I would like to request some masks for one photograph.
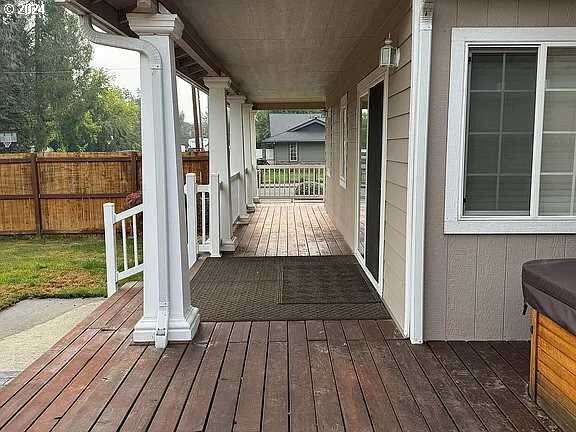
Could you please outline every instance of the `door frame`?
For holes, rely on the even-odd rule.
[[[389,72],[388,68],[382,67],[377,67],[357,84],[356,101],[356,127],[357,159],[355,201],[355,212],[353,252],[357,260],[367,276],[385,303],[383,290],[384,286],[384,257],[385,235],[384,230],[385,226],[386,170],[388,139],[387,135],[388,97],[389,92],[388,90]],[[361,156],[360,152],[361,114],[360,98],[369,93],[370,88],[380,83],[383,82],[383,102],[382,113],[383,117],[382,130],[382,149],[381,172],[380,216],[379,247],[379,273],[378,280],[375,279],[365,265],[365,258],[358,251],[359,210],[360,192],[360,170]],[[367,151],[366,160],[366,172],[370,163]]]

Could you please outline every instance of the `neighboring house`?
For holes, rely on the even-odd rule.
[[[268,116],[270,120],[270,137],[262,141],[263,159],[276,164],[316,164],[325,162],[325,118],[318,113],[310,114],[272,113]]]
[[[500,340],[529,339],[529,318],[522,315],[521,264],[533,258],[576,257],[576,0],[385,0],[317,3],[300,0],[279,0],[244,9],[218,2],[163,0],[163,7],[182,16],[180,22],[172,15],[128,14],[128,21],[117,18],[130,9],[123,0],[96,2],[69,0],[70,9],[99,15],[98,22],[125,34],[140,33],[148,43],[156,44],[162,56],[162,76],[142,67],[143,152],[146,160],[148,202],[150,243],[165,242],[146,263],[151,278],[167,263],[184,262],[167,257],[181,256],[183,230],[172,229],[183,209],[179,193],[166,193],[181,182],[175,153],[162,141],[164,125],[171,126],[174,92],[166,91],[177,72],[209,92],[210,173],[223,185],[217,185],[220,207],[221,250],[234,250],[230,196],[245,198],[249,206],[258,201],[254,110],[327,109],[325,208],[380,294],[402,333],[416,342],[424,340]],[[285,129],[272,132],[273,143],[300,143],[297,151],[277,150],[273,161],[303,160],[303,140],[280,141],[280,137],[302,132]],[[168,289],[168,282],[149,285],[144,309],[150,314],[142,325],[154,326],[158,318],[157,289]],[[178,271],[176,263],[170,267],[170,303],[176,302],[173,287]],[[399,55],[385,55],[388,38]],[[137,327],[149,339],[155,329]],[[230,105],[229,130],[225,104]],[[231,170],[229,162],[245,165]],[[319,120],[308,125],[319,129]],[[163,88],[154,80],[165,79]]]

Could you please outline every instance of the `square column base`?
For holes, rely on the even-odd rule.
[[[175,319],[170,318],[168,321],[168,342],[184,342],[191,341],[197,332],[200,321],[200,314],[198,308],[191,306],[184,317]],[[143,317],[134,327],[133,338],[133,342],[138,343],[155,343],[157,320]]]
[[[220,250],[226,252],[233,252],[235,251],[238,244],[238,240],[235,236],[230,239],[222,239],[221,241],[221,245]]]
[[[247,204],[246,209],[247,207],[247,212],[250,213],[254,213],[255,211],[255,205],[253,204]]]
[[[244,225],[249,224],[250,218],[246,215],[242,215],[237,218],[236,224],[240,225]]]
[[[256,204],[260,203],[260,198],[258,196],[254,196],[256,197],[253,197],[253,202]]]

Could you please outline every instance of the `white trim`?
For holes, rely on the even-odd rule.
[[[329,178],[331,177],[331,169],[332,157],[331,153],[333,144],[332,139],[333,139],[332,128],[332,108],[328,106],[326,113],[326,128],[330,127],[330,138],[325,140],[325,155],[326,177]]]
[[[356,131],[356,136],[358,148],[358,156],[356,174],[356,189],[355,194],[356,200],[355,211],[353,252],[355,256],[386,305],[383,295],[384,279],[384,250],[385,234],[384,230],[385,224],[385,198],[387,143],[388,142],[387,133],[388,95],[388,84],[389,74],[388,68],[382,67],[377,67],[361,81],[357,84]],[[382,129],[381,192],[379,254],[379,258],[378,281],[373,277],[365,265],[365,258],[358,252],[358,242],[359,214],[360,172],[361,156],[360,152],[361,114],[361,108],[360,101],[361,97],[369,94],[370,88],[380,83],[383,82],[383,103],[382,112],[383,118]],[[366,158],[366,170],[368,170],[369,161],[367,153]]]
[[[339,149],[339,186],[346,190],[347,180],[347,164],[348,150],[347,152],[348,144],[348,129],[347,106],[347,92],[341,98],[340,102],[339,121],[340,132]]]
[[[360,165],[361,160],[360,147],[360,135],[361,129],[359,125],[361,120],[360,107],[360,98],[368,93],[369,89],[380,81],[384,80],[385,68],[383,67],[377,67],[358,83],[356,96],[357,100],[356,113],[356,140],[358,147],[358,156],[356,174],[355,207],[356,211],[355,212],[353,246],[354,253],[358,250],[359,204]]]
[[[545,71],[543,67],[546,62],[546,50],[548,45],[576,46],[576,28],[560,27],[548,27],[546,28],[454,28],[452,32],[450,97],[449,101],[446,161],[445,212],[444,229],[445,234],[465,234],[576,233],[576,217],[564,216],[538,216],[541,148]],[[463,214],[464,174],[464,142],[466,130],[466,119],[464,115],[467,101],[467,55],[469,47],[474,45],[511,46],[533,46],[539,49],[538,59],[533,164],[530,215],[522,216],[507,216],[503,215],[482,217]]]
[[[298,143],[289,143],[288,149],[289,157],[289,162],[298,162],[299,158],[299,148]],[[296,156],[294,160],[292,157],[292,150],[295,149],[295,152]]]
[[[423,0],[414,0],[412,7],[412,63],[410,112],[414,114],[410,116],[409,133],[407,200],[406,243],[405,304],[404,330],[405,336],[409,336],[412,343],[422,343],[424,339],[424,271],[426,184],[430,82],[431,67],[433,3]]]

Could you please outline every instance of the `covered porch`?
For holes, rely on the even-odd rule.
[[[230,5],[148,0],[113,0],[95,3],[87,0],[61,0],[64,5],[79,16],[82,32],[91,42],[140,52],[142,97],[142,204],[120,213],[107,204],[105,211],[107,246],[108,294],[112,295],[123,280],[143,272],[143,315],[134,328],[134,343],[153,343],[160,349],[172,342],[192,341],[203,316],[201,303],[188,286],[196,264],[208,254],[212,260],[230,254],[237,257],[262,256],[324,256],[347,255],[358,263],[378,297],[378,304],[385,303],[403,335],[421,341],[421,306],[412,304],[411,268],[422,264],[416,254],[422,251],[407,243],[406,180],[399,179],[400,188],[396,194],[399,208],[393,221],[385,222],[383,215],[387,202],[378,192],[384,171],[372,163],[370,195],[376,204],[367,207],[370,212],[357,211],[357,221],[346,216],[366,203],[366,191],[349,178],[368,165],[364,155],[356,168],[331,169],[336,151],[347,157],[348,125],[341,130],[326,102],[351,62],[369,47],[371,65],[381,49],[390,56],[375,68],[379,89],[392,69],[400,68],[398,51],[401,43],[405,58],[410,59],[410,31],[428,18],[428,7],[421,2],[383,0],[345,7],[326,4],[322,15],[314,13],[318,5],[305,2],[244,5],[239,9],[229,10]],[[261,167],[257,165],[255,111],[263,109],[325,109],[330,148],[325,149],[327,166],[301,166]],[[177,74],[208,94],[209,174],[207,185],[189,174],[183,182],[180,148],[176,143],[179,110],[175,83]],[[331,195],[330,209],[341,231],[336,230],[322,204],[268,205],[265,200],[286,197],[292,200],[322,200]],[[388,29],[394,30],[398,41],[381,46],[381,34]],[[340,203],[332,196],[335,189],[346,190],[352,200]],[[382,138],[386,128],[376,123],[370,133]],[[341,149],[334,148],[332,136],[341,136]],[[271,10],[278,10],[280,20],[277,24]],[[385,242],[384,223],[387,235],[400,234]],[[119,240],[122,246],[119,254],[115,249]],[[366,173],[357,173],[358,178],[366,178]],[[106,33],[95,30],[95,26],[105,29]],[[383,292],[385,282],[390,288]]]

